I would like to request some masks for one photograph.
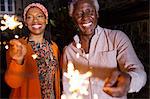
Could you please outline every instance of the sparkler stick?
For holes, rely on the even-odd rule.
[[[17,21],[17,16],[16,18],[13,14],[13,16],[8,16],[10,15],[5,14],[3,17],[4,20],[1,20],[1,24],[2,24],[4,25],[0,27],[1,30],[3,31],[7,29],[7,28],[11,30],[13,30],[17,27],[19,27],[21,29],[23,26],[22,22]],[[38,55],[34,54],[32,55],[33,59],[36,59],[38,57],[36,56]],[[8,49],[9,48],[8,44],[3,44],[5,45],[5,49]],[[18,35],[14,35],[14,36],[17,40],[19,37]]]
[[[23,26],[22,22],[17,21],[17,17],[15,17],[15,15],[10,16],[6,14],[3,16],[3,20],[1,20],[1,24],[4,26],[0,26],[1,31],[3,31],[7,29],[7,28],[11,30],[13,30],[17,27],[19,27],[21,29]],[[6,44],[5,43],[5,48],[7,49],[10,47]],[[13,36],[17,39],[20,37],[17,35]]]
[[[67,72],[64,72],[63,74],[69,81],[69,91],[73,94],[68,95],[68,96],[65,94],[61,95],[61,99],[83,99],[82,95],[88,95],[88,90],[89,82],[88,78],[92,76],[92,73],[89,71],[84,74],[80,74],[78,70],[74,70],[74,66],[72,62],[70,60],[67,65],[68,69],[67,67]],[[98,99],[98,96],[95,92],[93,95],[93,99]],[[76,46],[79,50],[81,48],[81,44],[79,43],[77,43]],[[80,56],[80,54],[78,53],[76,53],[76,57],[79,58]],[[83,57],[86,57],[88,60],[89,55],[87,54]]]

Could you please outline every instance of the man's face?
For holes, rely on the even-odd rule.
[[[74,9],[73,16],[73,18],[77,26],[78,26],[80,30],[83,35],[89,35],[94,33],[94,29],[96,28],[98,18],[96,12],[96,10],[92,2],[88,0],[82,0],[80,1],[76,4],[76,5]]]

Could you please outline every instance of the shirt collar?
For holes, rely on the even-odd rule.
[[[103,29],[103,28],[98,25],[97,26],[95,30],[95,34],[92,36],[94,37],[94,35],[98,36],[100,35]],[[76,44],[81,42],[80,41],[80,40],[78,35],[76,34],[73,38]]]

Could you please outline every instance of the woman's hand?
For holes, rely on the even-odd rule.
[[[26,45],[20,44],[22,43],[18,40],[14,39],[10,41],[10,53],[9,53],[12,58],[13,59],[19,64],[23,64],[24,58],[25,54],[26,56],[27,50],[25,46]]]
[[[127,95],[129,89],[131,78],[132,77],[128,74],[124,72],[116,71],[115,72],[114,71],[110,77],[106,79],[103,90],[105,92],[111,96],[114,97],[121,97]]]

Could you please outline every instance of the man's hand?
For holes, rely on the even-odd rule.
[[[12,59],[16,60],[18,64],[22,64],[23,62],[24,57],[27,52],[27,50],[25,46],[26,45],[21,44],[19,41],[19,40],[14,39],[9,42],[10,44],[10,53],[9,53],[12,58]]]
[[[111,96],[114,97],[121,97],[127,95],[129,88],[131,79],[130,75],[124,72],[118,71],[114,71],[110,77],[106,79],[103,90],[105,92]]]

